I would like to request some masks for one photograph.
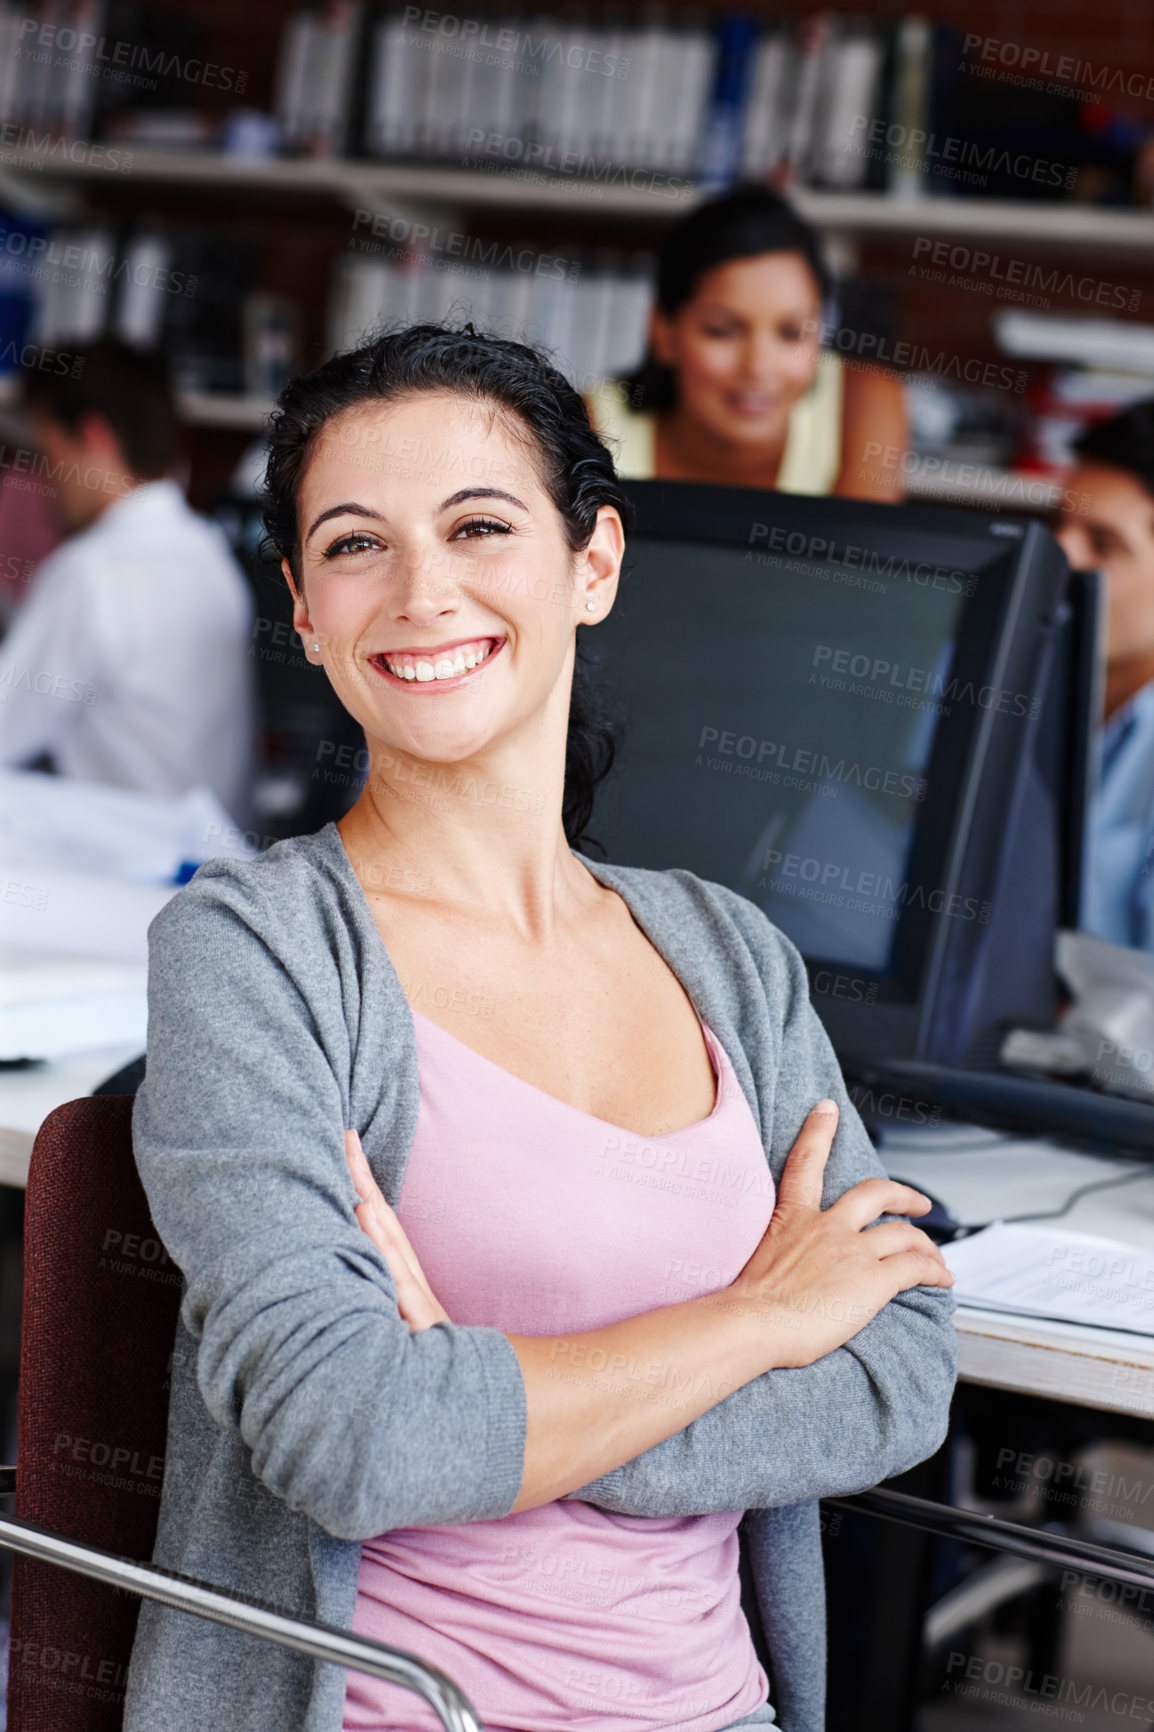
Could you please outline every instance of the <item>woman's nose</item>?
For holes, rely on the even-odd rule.
[[[458,597],[449,570],[447,556],[442,548],[418,545],[402,550],[393,573],[393,591],[390,597],[391,609],[395,616],[419,624],[433,621],[455,611]]]
[[[744,375],[751,382],[772,382],[780,372],[780,346],[774,337],[766,335],[754,335],[749,338],[743,348],[742,362]]]

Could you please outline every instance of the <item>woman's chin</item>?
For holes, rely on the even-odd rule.
[[[496,743],[494,729],[478,729],[475,724],[469,727],[435,726],[383,727],[375,736],[371,728],[366,731],[373,768],[379,767],[386,780],[396,781],[388,772],[402,760],[406,763],[404,782],[415,790],[447,781],[457,769],[474,766],[483,761]]]
[[[742,413],[727,409],[711,418],[710,429],[720,442],[740,452],[747,451],[751,454],[782,443],[788,430],[788,416],[776,408],[771,412]]]

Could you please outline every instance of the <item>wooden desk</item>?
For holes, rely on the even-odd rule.
[[[959,1376],[967,1381],[1020,1393],[1036,1395],[1103,1410],[1154,1418],[1154,1337],[1047,1322],[960,1306],[954,1318],[961,1345]]]
[[[105,1079],[140,1054],[139,1042],[127,1047],[120,1045],[76,1055],[69,1059],[26,1069],[0,1071],[0,1184],[23,1188],[26,1184],[31,1151],[37,1130],[49,1113],[62,1103],[88,1094]]]
[[[1051,1224],[1154,1249],[1154,1165],[1083,1154],[1042,1139],[1014,1137],[974,1127],[951,1125],[887,1135],[880,1152],[888,1172],[934,1196],[960,1221],[971,1226],[1019,1215],[1060,1209],[1077,1189],[1107,1180],[1125,1181],[1084,1195]],[[960,1376],[970,1382],[1105,1410],[1154,1418],[1154,1337],[960,1306],[955,1318],[961,1346]]]

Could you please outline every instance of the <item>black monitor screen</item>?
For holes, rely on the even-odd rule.
[[[625,739],[622,765],[599,798],[595,829],[616,862],[660,867],[680,866],[733,887],[761,907],[807,956],[882,976],[891,972],[899,923],[912,899],[911,863],[934,750],[950,711],[975,699],[958,681],[958,632],[980,570],[1005,556],[1005,545],[940,549],[936,558],[898,556],[871,573],[841,561],[796,560],[757,548],[631,537],[618,603],[598,635],[610,689],[620,696]]]

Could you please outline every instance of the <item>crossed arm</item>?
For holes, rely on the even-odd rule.
[[[166,908],[151,932],[149,1070],[134,1116],[137,1158],[158,1228],[187,1282],[182,1315],[198,1344],[197,1379],[217,1424],[241,1431],[255,1473],[271,1491],[339,1537],[361,1539],[399,1527],[489,1519],[569,1495],[628,1514],[686,1514],[786,1503],[873,1483],[933,1451],[943,1433],[955,1362],[947,1273],[936,1250],[908,1220],[878,1220],[925,1209],[917,1194],[884,1179],[805,992],[800,958],[766,1071],[781,1079],[769,1148],[779,1200],[764,1240],[732,1288],[575,1338],[596,1349],[667,1369],[662,1385],[688,1390],[679,1409],[647,1399],[644,1380],[616,1402],[596,1384],[545,1377],[552,1341],[410,1315],[415,1279],[365,1227],[369,1208],[389,1210],[363,1169],[350,1174],[344,1142],[349,1031],[338,981],[323,992],[298,985],[297,936],[267,919],[242,870],[218,865]],[[398,984],[374,977],[359,982],[360,1044],[371,1053],[404,1006]],[[781,973],[781,939],[751,907],[754,966]],[[838,1108],[837,1132],[804,1109],[826,1096]]]
[[[680,1516],[782,1504],[862,1489],[921,1460],[940,1443],[946,1417],[940,1391],[951,1386],[956,1369],[947,1275],[937,1251],[903,1220],[864,1230],[884,1210],[922,1211],[919,1195],[883,1179],[866,1180],[822,1212],[822,1178],[837,1122],[836,1112],[816,1110],[808,1116],[783,1173],[772,1229],[737,1283],[721,1292],[582,1335],[574,1342],[511,1335],[525,1381],[528,1418],[524,1475],[514,1511],[570,1496],[622,1514]],[[396,1216],[377,1188],[354,1131],[345,1139],[360,1225],[381,1251],[396,1279],[399,1310],[414,1332],[448,1321]],[[656,1403],[652,1383],[686,1392],[672,1420],[668,1397]],[[892,1284],[913,1278],[928,1285],[902,1288],[879,1314]],[[557,1380],[551,1371],[560,1348],[569,1376]],[[652,1381],[626,1368],[655,1367]]]

